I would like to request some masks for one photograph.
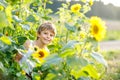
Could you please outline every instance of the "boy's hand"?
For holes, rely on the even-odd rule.
[[[18,62],[20,61],[23,56],[24,55],[22,55],[18,53],[17,53],[15,57],[15,61]]]

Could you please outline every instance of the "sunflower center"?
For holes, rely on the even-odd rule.
[[[97,26],[98,25],[94,25],[94,26],[93,30],[95,34],[97,34],[99,30]]]
[[[73,9],[77,11],[78,9],[78,7],[76,7]]]
[[[40,59],[41,58],[44,57],[44,53],[40,51],[39,54]]]

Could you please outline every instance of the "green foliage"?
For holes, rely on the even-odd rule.
[[[3,15],[1,19],[0,20],[0,50],[0,70],[4,79],[5,80],[9,78],[13,80],[28,80],[27,76],[24,74],[22,74],[22,69],[19,64],[15,62],[14,58],[16,54],[17,54],[19,50],[24,51],[24,45],[23,47],[24,42],[28,39],[35,40],[36,38],[36,29],[37,29],[39,25],[45,21],[49,21],[53,22],[56,26],[57,30],[57,34],[52,44],[49,45],[49,50],[50,48],[51,55],[45,59],[45,63],[41,64],[33,69],[31,76],[34,80],[49,80],[47,79],[56,80],[56,79],[63,80],[99,80],[102,76],[106,69],[107,64],[104,59],[100,54],[100,53],[96,52],[98,47],[97,43],[98,43],[90,34],[89,26],[90,28],[89,20],[90,19],[85,16],[86,11],[89,11],[90,5],[89,6],[87,2],[81,5],[87,5],[86,7],[88,8],[84,9],[83,10],[84,6],[78,13],[74,13],[68,8],[70,7],[70,3],[63,4],[55,14],[57,14],[59,18],[55,19],[49,15],[49,14],[53,13],[51,9],[46,8],[46,4],[51,4],[52,2],[48,0],[7,0],[5,1],[1,0],[0,2],[1,6],[5,7],[2,9],[4,10],[0,10],[0,16]],[[80,36],[80,32],[81,32],[83,31],[87,34],[84,38]]]
[[[72,26],[70,26],[70,25],[66,23],[65,26],[69,31],[75,32],[76,31],[76,27]]]
[[[108,30],[106,34],[106,38],[104,39],[105,41],[114,40],[120,40],[120,35],[119,37],[120,30]],[[111,35],[111,33],[112,33],[112,34]]]
[[[119,58],[120,56],[119,55],[120,53],[119,52],[120,50],[115,51],[117,50],[113,50],[111,51],[107,51],[103,52],[103,54],[105,58],[108,62],[109,67],[106,75],[103,76],[103,78],[104,80],[108,79],[109,80],[110,79],[115,80],[119,80],[120,79],[119,74],[120,76],[120,69]]]

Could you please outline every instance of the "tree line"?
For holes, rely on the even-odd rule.
[[[119,16],[120,11],[120,7],[117,7],[112,4],[104,5],[105,4],[101,1],[95,1],[93,6],[92,6],[90,11],[84,15],[88,16],[86,17],[94,16],[98,16],[105,19],[118,20],[120,20],[120,14]],[[61,5],[62,3],[66,3],[66,1],[64,1],[52,0],[53,2],[53,4],[47,4],[47,7],[52,9],[53,11],[53,13],[59,10],[57,9],[62,6]],[[77,3],[80,3],[81,5],[80,1],[72,1],[71,0],[70,5]]]

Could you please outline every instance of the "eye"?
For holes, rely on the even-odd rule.
[[[54,34],[50,34],[51,37],[54,37]]]
[[[46,32],[44,32],[44,34],[49,34]]]

